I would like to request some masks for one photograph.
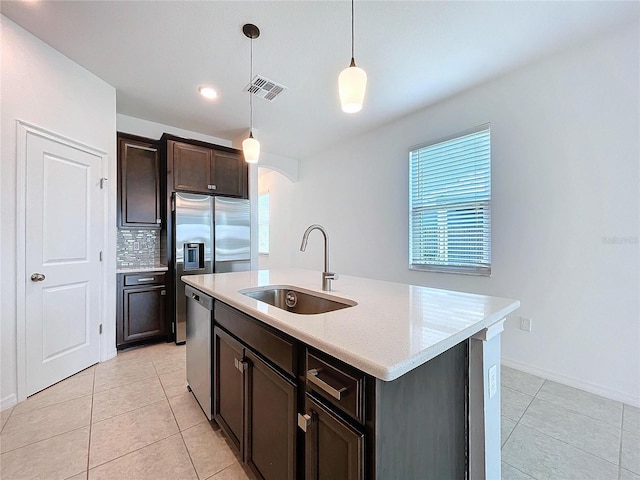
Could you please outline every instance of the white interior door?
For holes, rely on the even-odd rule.
[[[99,361],[100,356],[99,343],[101,275],[100,253],[103,240],[103,197],[100,186],[102,167],[102,157],[50,138],[31,133],[27,135],[26,149],[25,288],[26,394],[31,395]]]

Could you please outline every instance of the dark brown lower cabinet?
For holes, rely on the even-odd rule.
[[[217,300],[214,307],[214,418],[240,454],[242,460],[259,480],[326,480],[459,479],[468,478],[469,425],[468,406],[469,377],[469,342],[464,341],[389,383],[373,377],[325,353],[303,343]]]
[[[311,417],[305,433],[305,480],[330,480],[334,479],[353,480],[362,480],[364,476],[364,434],[358,431],[321,404],[308,394],[305,398],[305,413]]]
[[[222,329],[214,327],[214,418],[258,479],[273,480],[295,480],[296,441],[296,398],[297,390],[294,382],[283,375]]]
[[[141,275],[124,275],[120,274],[118,280],[118,306],[116,340],[117,348],[123,348],[141,343],[145,341],[166,338],[165,312],[166,306],[166,287],[164,283],[164,274],[158,275],[148,275],[142,278],[150,278],[149,284],[143,285],[128,286],[132,279],[136,280]]]
[[[243,360],[244,348],[242,344],[216,326],[214,330],[214,358],[213,362],[214,376],[214,419],[227,435],[227,437],[243,457],[244,440],[243,436],[245,411],[244,396],[246,379]]]
[[[296,386],[292,381],[286,378],[249,350],[245,350],[245,360],[248,365],[248,388],[246,392],[246,400],[248,404],[247,433],[247,443],[245,447],[245,460],[258,479],[271,480],[293,480],[295,476],[296,438]]]

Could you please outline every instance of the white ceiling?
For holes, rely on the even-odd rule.
[[[116,88],[118,113],[235,141],[246,134],[249,122],[249,95],[242,90],[249,82],[250,41],[240,31],[244,23],[255,23],[262,33],[254,42],[254,72],[289,87],[273,103],[254,98],[254,126],[264,152],[301,159],[345,138],[370,130],[527,63],[638,18],[639,2],[534,1],[486,2],[360,0],[355,2],[355,56],[357,64],[367,71],[369,82],[364,108],[359,114],[342,114],[337,93],[337,75],[350,61],[350,1],[6,1],[0,3],[1,13]],[[203,100],[196,91],[200,84],[213,84],[221,95],[214,103]]]

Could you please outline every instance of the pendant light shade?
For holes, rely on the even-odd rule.
[[[356,66],[352,58],[352,64],[341,72],[339,76],[339,92],[342,110],[347,113],[354,113],[359,112],[362,108],[364,98],[366,90],[367,76],[364,70]]]
[[[260,33],[258,27],[252,24],[245,24],[243,27],[243,31],[244,35],[251,39],[250,73],[249,85],[250,105],[250,124],[249,137],[242,141],[242,148],[245,160],[248,163],[258,163],[260,152],[260,143],[253,136],[253,97],[254,95],[252,90],[253,74],[253,39],[259,37]]]
[[[362,109],[364,98],[366,92],[367,76],[364,70],[356,66],[354,56],[354,0],[352,0],[351,19],[351,62],[349,66],[340,73],[338,81],[339,85],[339,93],[342,109],[345,113],[354,113],[358,112]]]
[[[260,144],[253,136],[251,131],[249,137],[242,141],[242,148],[245,160],[248,163],[258,163],[260,152]]]

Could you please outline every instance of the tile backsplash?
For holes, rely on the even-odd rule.
[[[119,229],[117,239],[117,268],[138,268],[155,267],[161,264],[160,257],[161,247],[160,230],[139,230]]]

